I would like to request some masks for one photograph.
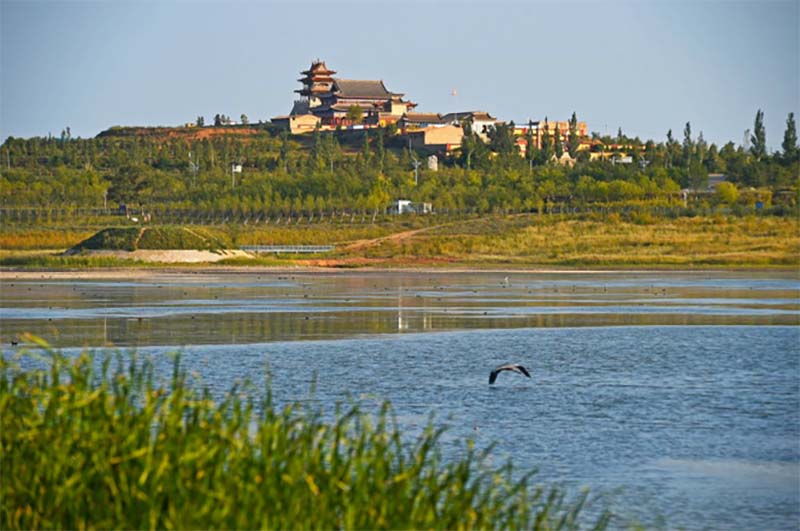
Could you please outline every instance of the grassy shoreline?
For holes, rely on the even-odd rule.
[[[210,237],[229,242],[232,247],[255,244],[278,245],[334,244],[337,250],[324,255],[287,255],[229,259],[221,262],[219,266],[237,268],[320,267],[334,269],[486,269],[508,270],[549,268],[564,269],[664,270],[753,269],[797,269],[800,265],[800,219],[765,216],[714,216],[704,217],[625,219],[613,213],[602,219],[583,216],[498,215],[436,222],[416,219],[402,222],[351,227],[327,224],[286,227],[207,226],[202,228]],[[21,229],[6,229],[0,232],[0,267],[26,269],[85,269],[117,267],[145,268],[160,267],[164,264],[127,261],[123,258],[82,255],[63,257],[45,249],[62,249],[86,233],[37,228],[29,232]],[[193,268],[198,266],[184,264],[172,267]]]

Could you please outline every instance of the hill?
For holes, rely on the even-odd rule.
[[[216,251],[228,248],[231,244],[211,235],[201,229],[190,229],[183,227],[167,227],[123,228],[109,228],[102,230],[71,248],[68,253],[73,254],[88,250],[123,251],[152,250],[203,250]]]

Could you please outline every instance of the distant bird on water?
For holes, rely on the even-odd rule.
[[[495,383],[496,380],[499,373],[503,371],[510,371],[518,373],[531,378],[529,371],[522,365],[518,364],[505,364],[497,367],[490,373],[489,382],[490,385]]]

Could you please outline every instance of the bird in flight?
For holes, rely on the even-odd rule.
[[[523,365],[517,364],[505,364],[497,367],[490,373],[489,382],[490,385],[495,383],[496,380],[499,373],[503,371],[510,371],[525,375],[529,378],[532,378],[529,372]]]

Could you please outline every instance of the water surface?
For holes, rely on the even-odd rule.
[[[797,529],[800,518],[800,283],[795,276],[737,274],[513,275],[483,274],[360,273],[333,275],[166,275],[145,281],[5,282],[2,287],[2,332],[5,355],[14,353],[7,340],[24,331],[34,331],[71,353],[85,346],[135,347],[169,372],[168,351],[182,350],[184,365],[217,394],[223,394],[237,379],[260,379],[268,368],[278,403],[309,399],[309,387],[316,381],[313,401],[330,412],[339,401],[355,400],[371,411],[390,399],[401,426],[411,434],[421,431],[433,412],[438,423],[450,426],[442,445],[446,456],[461,455],[468,437],[481,446],[497,442],[493,457],[496,465],[511,457],[517,469],[539,468],[537,481],[562,483],[573,491],[584,485],[603,495],[618,516],[615,526],[632,519],[648,524],[693,529]],[[530,367],[532,380],[505,372],[491,388],[487,381],[491,367],[510,360]]]

